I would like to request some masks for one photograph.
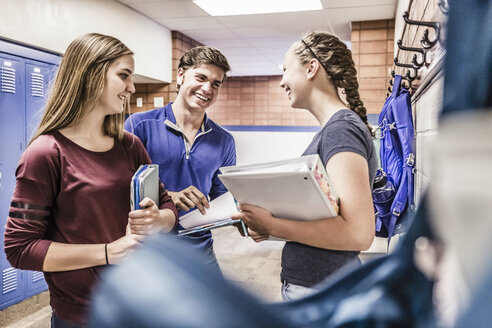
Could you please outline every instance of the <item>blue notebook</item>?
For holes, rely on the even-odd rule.
[[[130,198],[131,210],[142,209],[139,205],[140,201],[147,197],[151,198],[159,207],[159,166],[155,164],[147,164],[145,165],[141,165],[134,175],[131,181],[131,193]]]

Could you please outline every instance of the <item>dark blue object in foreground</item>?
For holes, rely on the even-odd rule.
[[[99,328],[108,327],[225,327],[291,327],[277,318],[271,309],[222,278],[213,266],[205,265],[206,258],[187,243],[174,236],[167,234],[158,234],[148,240],[125,262],[108,270],[95,296],[92,309],[91,326]]]
[[[95,296],[91,321],[91,327],[269,327],[429,327],[434,327],[432,299],[432,284],[413,265],[413,252],[415,240],[420,236],[432,238],[426,215],[427,211],[424,200],[408,233],[394,253],[371,262],[340,277],[317,294],[290,303],[268,304],[262,303],[239,288],[224,280],[213,268],[206,265],[203,256],[186,243],[171,235],[160,234],[148,240],[130,259],[108,271]]]

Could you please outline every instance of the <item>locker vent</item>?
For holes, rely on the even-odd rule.
[[[36,73],[31,73],[31,95],[35,97],[44,97],[44,77],[42,74]]]
[[[13,268],[8,268],[3,271],[2,280],[2,294],[6,294],[17,289],[17,269]]]
[[[42,272],[34,271],[32,275],[32,282],[34,283],[38,281],[43,279],[44,278],[44,274]]]
[[[0,88],[1,92],[10,93],[11,93],[15,94],[16,90],[16,85],[15,81],[16,77],[16,72],[14,68],[6,67],[1,66],[0,71],[0,78],[1,84]]]

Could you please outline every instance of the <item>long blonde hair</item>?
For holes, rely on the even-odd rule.
[[[94,109],[103,91],[106,73],[110,65],[119,58],[125,55],[133,55],[132,51],[118,39],[110,36],[94,33],[90,33],[79,37],[71,42],[64,54],[47,100],[39,126],[32,137],[30,143],[41,135],[77,124],[83,117]],[[124,131],[124,114],[129,112],[129,100],[124,103],[124,112],[106,116],[103,125],[104,133],[109,136],[122,138]]]

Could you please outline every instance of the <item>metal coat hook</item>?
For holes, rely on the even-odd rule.
[[[412,75],[410,70],[407,70],[407,71],[406,75],[405,75],[410,82],[411,82],[417,78],[417,70],[414,69],[414,75]]]
[[[446,15],[448,14],[449,10],[449,6],[446,0],[441,0],[440,2],[439,0],[438,6],[442,13]]]
[[[424,54],[422,57],[422,61],[418,61],[417,58],[417,54],[414,54],[413,58],[412,59],[412,64],[417,67],[419,68],[423,66],[425,64],[426,58],[425,51]]]
[[[407,90],[410,90],[412,81],[409,80],[408,77],[404,76],[402,76],[402,80],[400,84],[401,86]],[[394,70],[391,71],[391,76],[394,78],[396,74]],[[404,80],[408,81],[409,84],[407,85],[402,81]],[[391,88],[389,87],[388,86],[388,91],[392,92]],[[392,85],[393,85],[393,81],[391,78],[390,83]]]
[[[409,69],[407,72],[406,76],[409,82],[412,82],[417,76],[418,67],[416,67],[412,64],[403,64],[398,62],[398,58],[396,57],[395,56],[394,61],[395,65],[398,67],[402,67],[407,68]],[[414,75],[410,74],[410,69],[414,69]]]
[[[424,49],[428,49],[432,47],[439,41],[440,35],[440,23],[436,22],[417,21],[409,19],[409,14],[407,10],[403,15],[404,20],[408,24],[421,26],[425,26],[433,28],[435,32],[435,39],[431,41],[429,38],[429,29],[424,30],[424,35],[422,38],[421,42]]]
[[[401,77],[404,79],[408,81],[408,86],[407,86],[402,79],[401,84],[401,86],[407,90],[410,90],[411,88],[412,82],[407,80],[407,78],[405,77]]]
[[[392,92],[393,80],[392,78],[390,79],[388,80],[390,81],[388,81],[390,85],[387,89],[387,91],[390,93],[386,93],[386,97],[387,99]],[[394,71],[391,72],[394,74]]]
[[[409,64],[399,63],[399,61],[397,57],[394,58],[394,63],[397,67],[401,67],[408,68],[417,69],[413,64]]]
[[[437,30],[436,38],[434,40],[430,41],[429,38],[429,31],[430,30],[426,29],[421,40],[421,43],[424,48],[425,49],[429,49],[433,47],[439,40],[439,30]]]
[[[412,60],[412,64],[417,68],[419,68],[423,66],[426,60],[426,52],[424,49],[420,48],[410,47],[404,46],[402,45],[402,41],[401,39],[396,42],[400,50],[415,52],[422,54],[421,55],[422,60],[420,61],[417,60],[417,54],[414,55]]]

